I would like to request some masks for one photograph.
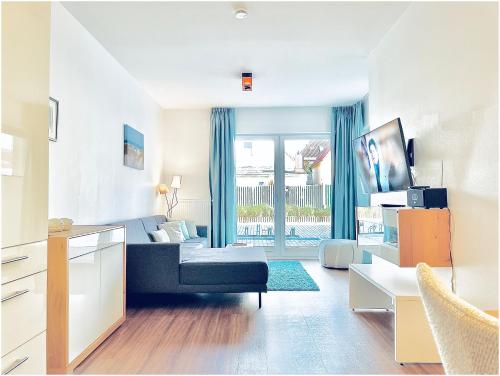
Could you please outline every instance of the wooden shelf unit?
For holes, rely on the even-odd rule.
[[[94,350],[126,320],[126,269],[125,228],[121,226],[75,226],[69,231],[49,234],[48,247],[48,264],[47,361],[48,374],[61,374],[70,373]]]
[[[451,266],[450,237],[450,212],[448,208],[442,209],[435,208],[431,209],[402,207],[395,208],[377,207],[366,208],[359,206],[356,210],[357,223],[356,230],[357,245],[359,250],[364,250],[402,267],[415,267],[420,261],[435,267],[446,267]]]

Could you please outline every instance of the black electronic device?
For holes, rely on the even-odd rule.
[[[413,167],[414,166],[415,166],[414,144],[414,139],[412,138],[408,140],[407,151],[409,166]]]
[[[448,206],[447,199],[447,188],[431,188],[428,186],[416,186],[408,189],[407,194],[407,205],[411,207],[432,208],[445,208]]]

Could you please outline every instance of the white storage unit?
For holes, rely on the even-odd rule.
[[[121,226],[74,226],[71,231],[51,234],[49,238],[49,249],[48,278],[50,287],[48,297],[48,373],[69,373],[125,321],[125,228]]]
[[[1,337],[2,353],[2,374],[27,374],[31,373],[40,374],[46,373],[46,361],[45,340],[41,341],[41,337],[45,338],[47,313],[47,284],[46,255],[47,241],[42,241],[29,246],[11,247],[2,250],[2,297],[1,301],[2,321],[2,333]],[[35,250],[34,255],[26,250]]]
[[[47,2],[30,2],[18,3],[2,3],[2,125],[1,136],[2,160],[1,193],[2,197],[1,304],[2,319],[1,328],[1,374],[42,374],[46,373],[47,255],[48,181],[48,148],[50,23],[51,5]]]
[[[415,268],[410,267],[402,268],[374,255],[372,264],[351,264],[349,268],[349,307],[353,310],[361,310],[384,309],[394,311],[394,353],[395,361],[402,363],[437,363],[441,362],[431,330],[425,314],[418,288]],[[451,285],[451,267],[435,267],[433,269],[443,281]]]

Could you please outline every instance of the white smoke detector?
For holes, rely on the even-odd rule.
[[[234,15],[236,19],[243,20],[241,19],[246,19],[248,17],[248,13],[246,9],[240,9],[236,10]]]

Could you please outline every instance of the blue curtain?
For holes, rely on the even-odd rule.
[[[236,235],[236,196],[235,192],[236,188],[235,173],[234,151],[235,131],[235,116],[234,109],[230,108],[213,108],[211,115],[211,132],[209,164],[209,176],[210,190],[212,202],[211,213],[211,225],[212,247],[223,247],[235,241]]]
[[[355,239],[355,215],[357,178],[352,140],[360,135],[364,127],[363,111],[362,102],[358,102],[352,106],[340,107],[332,107],[332,127],[331,131],[332,141],[332,148],[334,151],[334,168],[332,196],[332,238],[341,239]]]

